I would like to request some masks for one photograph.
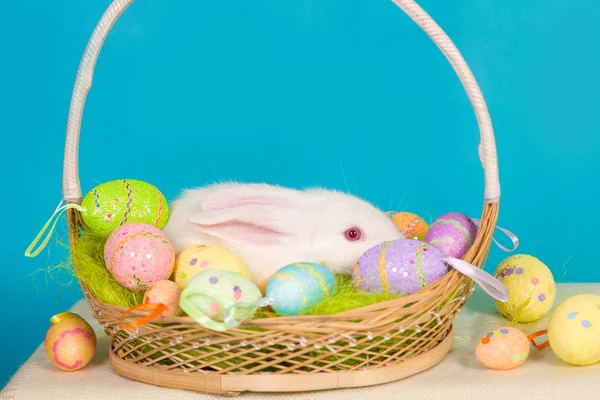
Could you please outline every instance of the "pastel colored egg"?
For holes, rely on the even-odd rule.
[[[182,288],[186,287],[187,283],[197,274],[202,271],[216,269],[225,270],[237,273],[248,279],[252,278],[245,263],[236,255],[227,249],[222,247],[210,245],[195,245],[184,250],[176,257],[174,272],[174,281]]]
[[[77,314],[69,312],[66,312],[55,315],[51,319],[52,324],[46,334],[44,342],[46,353],[50,361],[59,369],[65,371],[75,371],[84,368],[91,360],[95,354],[97,341],[96,336],[91,326]]]
[[[84,209],[82,216],[87,227],[100,236],[107,237],[117,228],[128,223],[145,223],[161,229],[166,225],[169,217],[169,207],[163,194],[151,184],[137,180],[122,179],[106,182],[97,186],[85,195],[81,204]]]
[[[272,309],[278,314],[287,316],[292,315],[298,315],[307,310],[314,305],[323,300],[328,296],[333,294],[336,288],[336,279],[334,274],[327,268],[320,264],[303,262],[291,264],[279,269],[268,281],[266,288],[266,297],[274,300],[274,304],[271,305]]]
[[[429,228],[425,237],[426,242],[439,248],[445,257],[449,257],[460,258],[464,256],[474,242],[477,232],[477,225],[469,218],[463,214],[452,212],[444,214],[436,219]]]
[[[425,220],[418,215],[408,212],[386,212],[388,216],[397,228],[406,238],[411,239],[424,240],[428,230],[429,226]]]
[[[529,342],[526,335],[518,329],[511,327],[501,327],[490,332],[483,337],[477,344],[475,350],[477,360],[483,365],[490,369],[501,370],[506,370],[513,369],[521,365],[527,358],[529,354]]]
[[[190,280],[180,296],[180,305],[183,311],[202,325],[214,329],[224,326],[216,323],[225,319],[228,309],[233,317],[244,319],[251,317],[256,309],[250,306],[262,298],[262,294],[258,288],[253,282],[239,274],[225,270],[213,269],[201,271]],[[240,307],[242,313],[249,310],[249,315],[240,315],[240,310],[236,311],[235,306]]]
[[[109,237],[105,245],[104,254],[106,267],[118,283],[129,289],[143,291],[156,282],[168,278],[173,270],[175,259],[174,251],[171,244],[165,234],[159,228],[143,223],[132,223],[117,228]]]
[[[600,296],[595,294],[578,294],[570,297],[562,301],[553,312],[550,319],[547,333],[550,346],[557,357],[569,364],[582,366],[594,364],[600,362]]]
[[[439,249],[425,242],[417,240],[397,240],[384,242],[369,249],[361,256],[354,268],[353,275],[353,283],[356,291],[381,292],[402,295],[410,295],[440,278],[446,273],[448,268]]]
[[[499,264],[493,275],[508,288],[508,301],[504,303],[494,300],[495,305],[505,319],[511,320],[515,319],[519,322],[533,322],[545,316],[551,308],[555,299],[556,285],[552,274],[548,267],[538,259],[529,255],[520,254],[508,257]]]
[[[181,288],[174,282],[164,279],[156,282],[149,287],[145,293],[143,299],[143,303],[152,304],[162,304],[166,307],[162,315],[169,316],[178,316],[181,312],[179,301],[181,293]]]

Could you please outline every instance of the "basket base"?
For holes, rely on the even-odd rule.
[[[270,374],[258,375],[243,375],[191,374],[179,371],[171,371],[151,366],[145,366],[125,361],[117,357],[113,352],[109,350],[109,357],[112,368],[120,375],[138,381],[159,386],[205,393],[209,393],[225,395],[237,395],[243,392],[301,392],[372,386],[400,380],[419,373],[434,366],[440,362],[453,346],[454,340],[453,330],[451,329],[445,339],[437,346],[429,351],[402,363],[398,365],[367,370],[335,373],[321,373],[297,375],[274,375]]]

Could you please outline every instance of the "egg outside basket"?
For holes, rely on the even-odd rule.
[[[275,392],[307,391],[367,386],[398,380],[416,374],[438,364],[453,345],[452,321],[474,290],[473,282],[453,269],[446,276],[412,295],[330,316],[281,317],[251,320],[234,329],[224,332],[206,330],[189,317],[168,317],[157,319],[131,331],[119,329],[118,322],[125,308],[102,303],[82,284],[83,292],[95,318],[110,336],[110,361],[115,371],[132,379],[156,385],[194,391],[224,394],[237,394],[244,391]],[[463,259],[480,267],[484,264],[491,242],[497,219],[500,194],[495,143],[491,121],[481,92],[470,70],[450,39],[423,9],[411,0],[393,0],[435,43],[450,62],[462,83],[473,106],[481,134],[479,154],[485,173],[484,203],[479,230],[473,245]],[[112,26],[133,0],[115,0],[102,17],[86,47],[76,78],[68,119],[63,182],[63,197],[66,202],[80,204],[82,199],[78,173],[78,148],[82,115],[87,94],[91,86],[94,67],[102,45]],[[72,208],[67,211],[71,249],[77,246],[80,233],[86,230],[80,212]],[[127,322],[146,314],[142,311],[130,313]]]

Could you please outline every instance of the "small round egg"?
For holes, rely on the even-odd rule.
[[[162,304],[166,307],[162,314],[162,315],[169,316],[178,316],[181,312],[179,301],[181,292],[181,288],[174,282],[165,279],[156,282],[149,287],[145,293],[143,299],[143,303],[150,304]]]
[[[209,245],[196,245],[187,248],[178,255],[175,262],[174,273],[174,281],[183,289],[191,279],[200,272],[205,270],[216,269],[225,270],[237,273],[248,279],[252,279],[249,271],[242,259],[227,249],[219,246]]]
[[[476,345],[475,352],[477,360],[483,365],[488,368],[498,370],[507,370],[515,368],[521,365],[527,358],[529,354],[529,342],[526,335],[518,329],[511,327],[501,327],[486,334]]]
[[[399,231],[408,239],[424,240],[429,227],[425,220],[416,214],[408,212],[388,212],[386,213]]]
[[[106,267],[119,284],[129,289],[139,291],[145,290],[156,282],[169,277],[173,270],[175,259],[173,247],[164,233],[159,229],[151,225],[143,223],[134,223],[121,226],[110,235],[105,245],[104,254]]]
[[[320,264],[305,262],[287,265],[278,270],[268,281],[266,288],[266,297],[270,298],[275,302],[271,306],[274,311],[281,315],[297,315],[305,311],[328,296],[333,294],[336,288],[336,279],[334,274],[327,268]]]
[[[594,364],[600,362],[600,296],[595,294],[580,294],[569,297],[561,302],[552,313],[548,327],[548,339],[551,348],[558,358],[569,364],[582,366]]]
[[[59,369],[65,371],[75,371],[84,368],[91,360],[95,354],[97,341],[96,336],[91,326],[82,318],[77,314],[69,312],[65,312],[56,315],[51,318],[51,325],[46,334],[44,343],[47,356],[50,361]]]
[[[425,241],[439,248],[445,257],[449,257],[462,258],[473,244],[477,233],[477,225],[469,218],[463,214],[452,212],[444,214],[436,219],[429,228],[425,237]]]
[[[402,295],[409,295],[432,283],[446,274],[448,268],[439,249],[425,242],[417,240],[407,240],[402,239],[384,242],[369,249],[362,255],[354,268],[353,275],[353,283],[356,291],[381,292]]]
[[[148,183],[137,180],[123,179],[103,183],[90,190],[83,199],[81,205],[84,209],[82,216],[87,227],[97,234],[107,237],[116,229],[124,224],[142,222],[160,229],[164,228],[169,218],[169,209],[167,201],[163,194],[154,186]]]
[[[551,308],[555,299],[556,285],[550,269],[542,262],[533,256],[522,254],[517,254],[504,259],[497,267],[494,273],[495,277],[508,288],[508,302],[493,301],[504,318],[511,320],[517,316],[519,308],[522,308],[518,317],[518,322],[533,322],[545,316]],[[527,306],[521,307],[528,302]]]

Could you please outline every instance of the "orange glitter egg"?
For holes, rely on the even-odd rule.
[[[167,280],[161,280],[151,285],[144,295],[143,303],[152,304],[161,304],[165,305],[165,309],[162,315],[169,316],[176,316],[181,314],[180,302],[181,288],[174,282]]]
[[[424,219],[417,215],[409,212],[387,212],[386,214],[391,220],[400,232],[408,239],[424,240],[428,230],[429,226]]]
[[[69,312],[65,312],[56,315],[51,318],[52,325],[47,331],[44,343],[46,352],[49,359],[56,367],[64,371],[75,371],[84,367],[90,362],[96,351],[96,336],[91,326],[77,314]]]
[[[507,370],[515,368],[521,365],[527,358],[529,354],[529,342],[525,334],[516,328],[508,327],[501,327],[486,334],[477,344],[475,350],[477,360],[483,365],[488,368],[498,370]]]

